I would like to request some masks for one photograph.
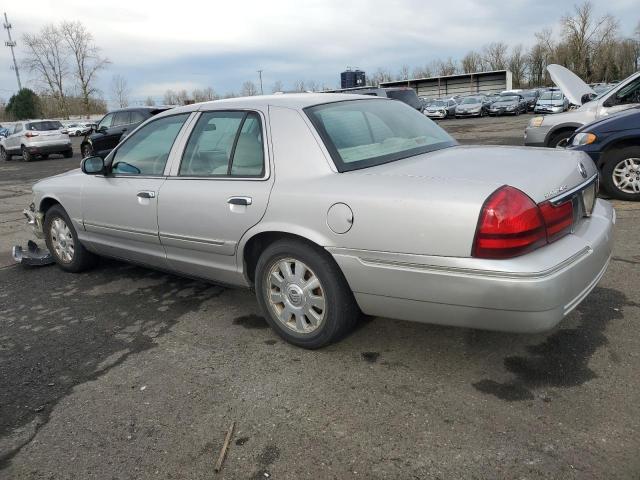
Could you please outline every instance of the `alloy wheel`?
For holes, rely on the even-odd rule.
[[[75,251],[75,246],[73,236],[64,219],[57,217],[52,220],[50,231],[50,236],[51,244],[58,259],[64,263],[72,263]]]
[[[289,329],[300,334],[308,334],[313,332],[321,326],[326,316],[326,301],[324,288],[316,274],[302,261],[292,258],[284,258],[276,261],[269,270],[265,284],[266,294],[268,305],[280,323]]]
[[[640,193],[640,158],[628,158],[619,162],[614,168],[612,174],[612,179],[615,186],[622,192],[630,194],[636,194]]]

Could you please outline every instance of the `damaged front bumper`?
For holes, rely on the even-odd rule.
[[[43,227],[44,216],[43,213],[34,211],[34,207],[30,207],[29,209],[24,209],[23,212],[27,220],[27,224],[31,227],[35,236],[40,239],[44,238]]]

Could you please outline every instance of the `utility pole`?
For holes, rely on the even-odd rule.
[[[262,96],[263,94],[263,89],[262,74],[263,70],[261,69],[257,71],[259,74],[260,90]]]
[[[8,21],[7,15],[5,11],[4,16],[5,21],[3,26],[7,30],[9,41],[5,41],[5,46],[10,47],[13,59],[14,68],[16,75],[18,86],[18,90],[22,89],[19,71],[14,51],[14,47],[16,46],[16,42],[12,40],[11,34],[11,30],[12,26]]]

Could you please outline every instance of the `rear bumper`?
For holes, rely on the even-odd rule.
[[[48,142],[36,143],[24,146],[31,154],[40,154],[59,153],[68,151],[72,149],[72,143],[69,141],[62,141],[60,142]]]
[[[470,258],[433,257],[381,252],[357,251],[334,248],[329,249],[344,273],[364,314],[428,323],[522,333],[533,333],[549,330],[557,324],[583,300],[596,285],[605,272],[612,252],[615,212],[608,202],[598,200],[592,216],[583,220],[574,233],[527,255],[508,260],[490,260]]]

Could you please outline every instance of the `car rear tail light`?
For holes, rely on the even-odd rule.
[[[540,210],[530,197],[514,187],[504,186],[494,192],[486,201],[480,213],[473,250],[473,256],[483,258],[492,258],[497,259],[514,257],[531,251],[547,243],[545,225]]]
[[[545,223],[547,235],[547,241],[550,243],[571,232],[573,221],[573,204],[571,200],[569,200],[555,206],[549,202],[540,203],[539,207]]]
[[[533,200],[520,190],[510,186],[503,186],[492,194],[485,202],[481,211],[476,232],[472,253],[474,257],[483,258],[502,259],[515,257],[532,251],[546,244],[554,241],[571,232],[573,225],[573,204],[571,200],[555,205],[548,201],[536,206]]]
[[[29,131],[30,132],[26,132],[25,135],[28,138],[35,137],[39,135],[37,132],[33,132]]]

